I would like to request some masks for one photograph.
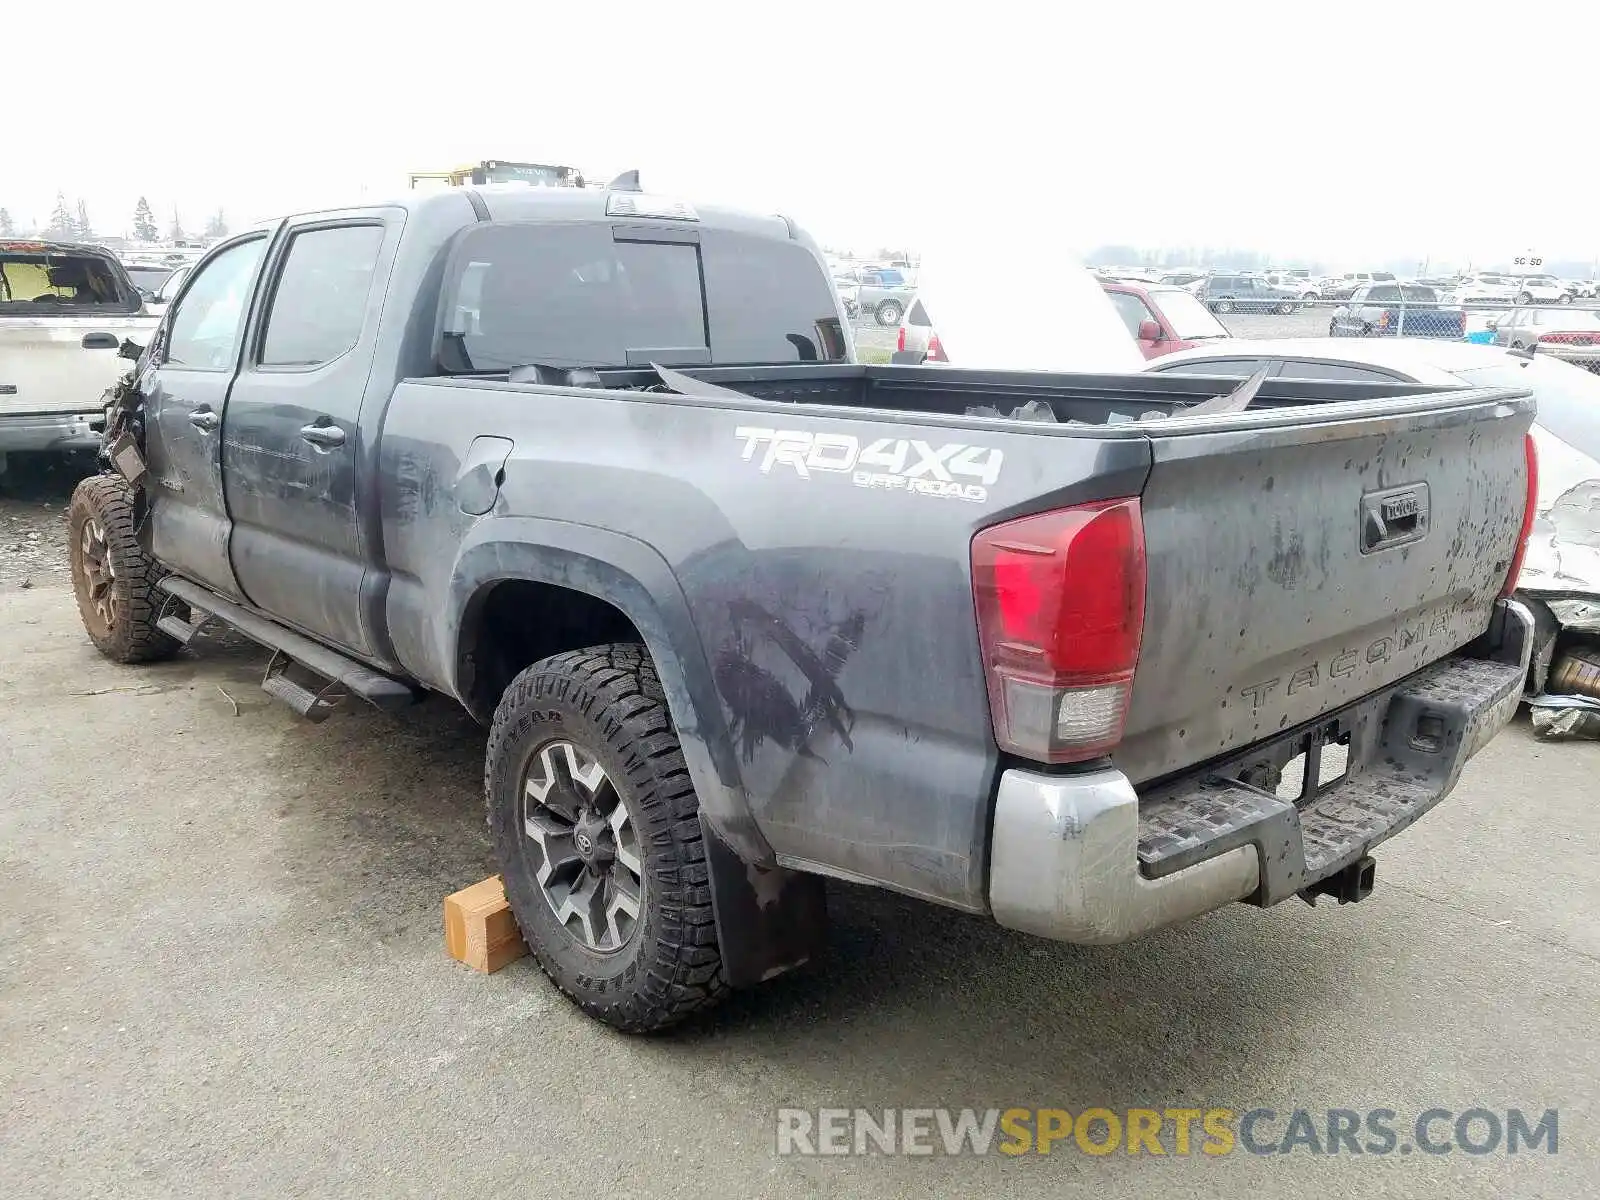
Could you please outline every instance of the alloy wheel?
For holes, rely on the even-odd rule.
[[[643,909],[644,891],[641,850],[628,807],[598,759],[571,740],[552,740],[531,754],[522,780],[523,830],[536,881],[557,920],[574,940],[591,951],[609,953],[624,947],[637,927]]]
[[[104,527],[98,518],[91,516],[83,523],[79,547],[82,556],[83,572],[88,588],[90,604],[105,633],[109,634],[115,623],[114,594],[116,573]]]

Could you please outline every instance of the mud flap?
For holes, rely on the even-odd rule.
[[[805,963],[821,951],[826,939],[827,925],[823,878],[777,866],[767,868],[745,863],[727,844],[702,812],[700,817],[712,890],[713,910],[725,975],[732,987],[750,987]]]

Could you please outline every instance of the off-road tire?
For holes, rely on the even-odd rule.
[[[533,955],[552,982],[588,1014],[626,1032],[648,1032],[665,1028],[719,1002],[728,991],[714,925],[708,865],[695,793],[653,664],[641,644],[621,643],[568,652],[535,663],[515,677],[497,705],[486,749],[485,788],[489,822],[509,903]],[[539,880],[523,825],[525,773],[538,750],[556,740],[570,742],[599,762],[628,811],[636,833],[642,867],[642,912],[622,947],[601,953],[583,944],[559,922]]]
[[[166,573],[139,543],[136,535],[135,494],[130,485],[119,476],[104,474],[87,477],[76,486],[68,506],[68,548],[72,582],[84,627],[95,647],[110,660],[126,664],[155,661],[171,657],[179,648],[178,642],[155,626],[165,597],[155,586]],[[110,563],[110,577],[107,583],[101,563]],[[86,551],[86,539],[94,548]]]
[[[875,320],[880,327],[897,326],[902,318],[904,309],[897,301],[887,300],[880,303],[875,310]]]

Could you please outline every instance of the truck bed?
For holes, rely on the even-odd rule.
[[[1531,398],[1522,391],[1300,381],[1269,382],[1247,411],[1189,417],[1183,411],[1240,383],[1181,375],[1088,376],[805,364],[777,368],[693,368],[672,392],[651,369],[589,373],[590,387],[469,376],[405,381],[392,397],[381,445],[390,624],[404,661],[424,662],[438,652],[432,617],[452,594],[440,536],[415,517],[448,495],[477,435],[513,441],[497,513],[537,513],[567,538],[592,527],[651,550],[680,590],[727,732],[704,731],[708,745],[734,748],[715,773],[737,785],[780,861],[861,877],[961,906],[982,909],[988,796],[1005,757],[996,749],[973,610],[972,540],[979,531],[1017,517],[1116,498],[1139,497],[1147,564],[1142,641],[1115,765],[1139,786],[1161,784],[1342,710],[1444,659],[1487,630],[1519,536]],[[1036,400],[1056,422],[965,415],[976,406],[1006,412]],[[453,519],[451,537],[489,538],[498,522]],[[1371,534],[1367,517],[1392,500],[1395,529]],[[439,445],[441,410],[453,414],[449,448]]]

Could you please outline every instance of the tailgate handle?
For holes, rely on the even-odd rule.
[[[120,345],[115,335],[107,332],[91,332],[85,334],[80,342],[83,349],[101,349],[117,350]]]
[[[1426,536],[1429,519],[1428,487],[1424,482],[1365,494],[1361,503],[1361,553],[1369,553],[1417,541]]]
[[[14,395],[18,394],[18,389],[17,385],[0,383],[0,395]]]

